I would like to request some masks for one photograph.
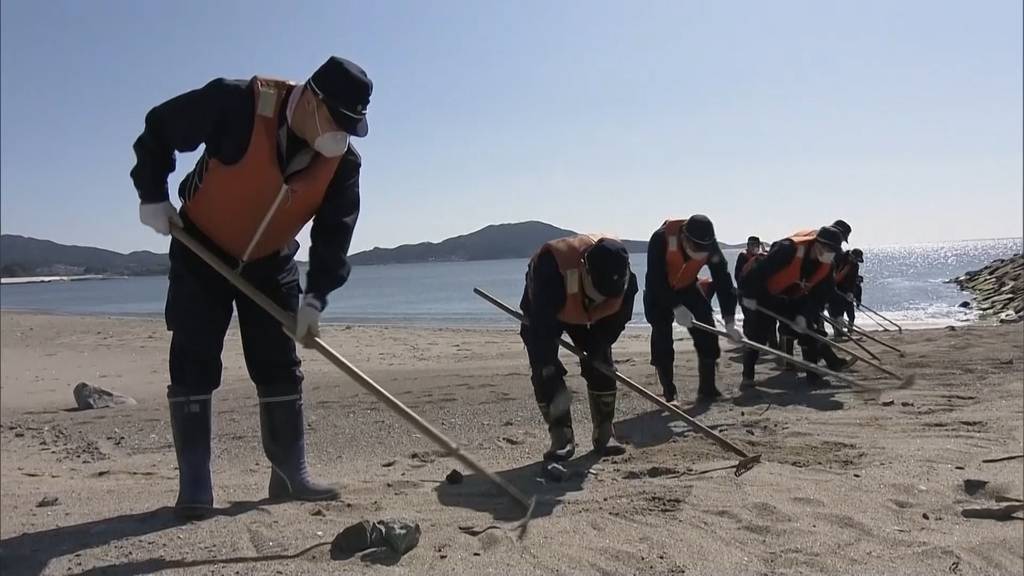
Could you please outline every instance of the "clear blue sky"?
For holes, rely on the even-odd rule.
[[[537,219],[570,228],[644,239],[667,215],[710,214],[723,241],[740,241],[753,232],[767,239],[843,217],[853,223],[855,245],[1021,235],[1022,222],[1022,4],[1020,0],[950,1],[859,1],[429,2],[137,1],[3,0],[2,16],[2,231],[117,249],[166,249],[166,241],[138,224],[136,194],[127,175],[134,161],[131,147],[149,107],[219,76],[246,78],[257,73],[301,81],[331,53],[361,63],[375,82],[368,137],[356,143],[363,155],[362,212],[353,243],[354,250],[449,237],[490,223]],[[171,179],[172,190],[195,158],[186,154]]]

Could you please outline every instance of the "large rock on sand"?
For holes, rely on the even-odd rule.
[[[73,393],[77,405],[81,410],[90,409],[103,408],[120,405],[134,405],[138,403],[132,398],[97,386],[90,385],[85,382],[81,382],[74,388]]]

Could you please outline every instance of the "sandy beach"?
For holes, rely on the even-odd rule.
[[[1020,574],[1024,567],[1024,521],[964,518],[965,508],[994,508],[1024,497],[1024,459],[983,464],[982,460],[1023,452],[1024,384],[1021,326],[977,326],[884,334],[886,340],[907,350],[906,359],[873,345],[888,366],[918,375],[918,386],[872,399],[842,386],[812,391],[765,363],[757,390],[740,393],[738,355],[726,351],[721,361],[721,387],[732,399],[688,412],[766,461],[738,479],[724,469],[736,459],[627,389],[621,392],[616,429],[631,448],[625,456],[599,461],[589,453],[590,419],[577,370],[570,374],[579,450],[566,483],[540,481],[537,459],[548,441],[530,389],[526,357],[515,331],[329,327],[324,339],[388,390],[517,487],[540,498],[524,541],[501,528],[469,533],[458,528],[516,520],[517,510],[484,481],[460,467],[320,357],[304,352],[309,455],[314,475],[342,487],[343,501],[321,504],[264,502],[269,468],[260,448],[255,390],[247,378],[236,327],[225,345],[223,384],[215,398],[214,481],[220,515],[202,523],[178,524],[167,509],[177,493],[177,475],[165,400],[168,336],[161,320],[3,313],[2,317],[2,441],[0,555],[3,574],[321,574]],[[354,521],[399,516],[420,522],[423,532],[419,547],[400,559],[379,552],[333,561],[326,546],[295,554],[324,541]],[[657,391],[644,334],[630,332],[615,347],[621,371]],[[75,412],[71,389],[81,380],[132,396],[139,405]],[[677,370],[684,399],[695,397],[695,356],[689,341],[677,344]],[[878,372],[859,364],[851,374],[873,384],[888,382]],[[468,474],[463,484],[446,485],[443,477],[455,467]],[[60,499],[55,507],[36,507],[46,495]],[[964,480],[987,481],[968,490]]]

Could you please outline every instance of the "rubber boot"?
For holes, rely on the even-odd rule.
[[[663,395],[666,402],[674,402],[677,397],[677,389],[673,380],[673,367],[671,366],[660,367],[656,367],[658,378],[663,390]]]
[[[613,390],[609,392],[598,392],[590,391],[588,395],[593,428],[592,440],[595,452],[603,456],[615,456],[624,454],[627,450],[615,437],[613,422],[615,413],[616,397],[617,392]]]
[[[713,359],[698,358],[698,378],[699,382],[698,393],[698,401],[705,402],[713,402],[723,395],[716,387],[716,375],[717,361]]]
[[[552,405],[539,403],[538,406],[546,424],[547,424],[550,437],[550,446],[543,456],[545,461],[561,462],[569,460],[575,455],[575,446],[574,433],[572,425],[571,411],[566,407],[561,414],[553,414]]]
[[[170,421],[179,471],[179,492],[174,508],[174,515],[180,518],[194,520],[210,517],[213,511],[213,492],[210,466],[212,421],[211,396],[175,396],[169,391]]]
[[[744,349],[743,358],[743,366],[741,388],[754,386],[756,365],[759,357],[759,350],[748,349]]]
[[[317,483],[310,478],[305,457],[304,424],[301,394],[289,396],[260,398],[260,417],[263,447],[272,468],[268,491],[269,498],[314,501],[335,500],[341,497],[337,489]]]
[[[838,356],[831,347],[823,344],[820,348],[819,353],[820,357],[824,360],[828,368],[834,372],[838,372],[846,370],[853,366],[858,359],[855,357],[845,360]]]

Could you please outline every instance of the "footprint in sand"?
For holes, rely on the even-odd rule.
[[[680,471],[676,468],[664,466],[653,466],[643,470],[631,470],[627,471],[623,474],[623,478],[629,480],[648,478],[656,478],[673,475],[681,475]]]
[[[773,523],[791,523],[796,520],[793,516],[779,509],[775,506],[766,502],[753,502],[743,507],[750,512],[758,519],[771,521]]]

